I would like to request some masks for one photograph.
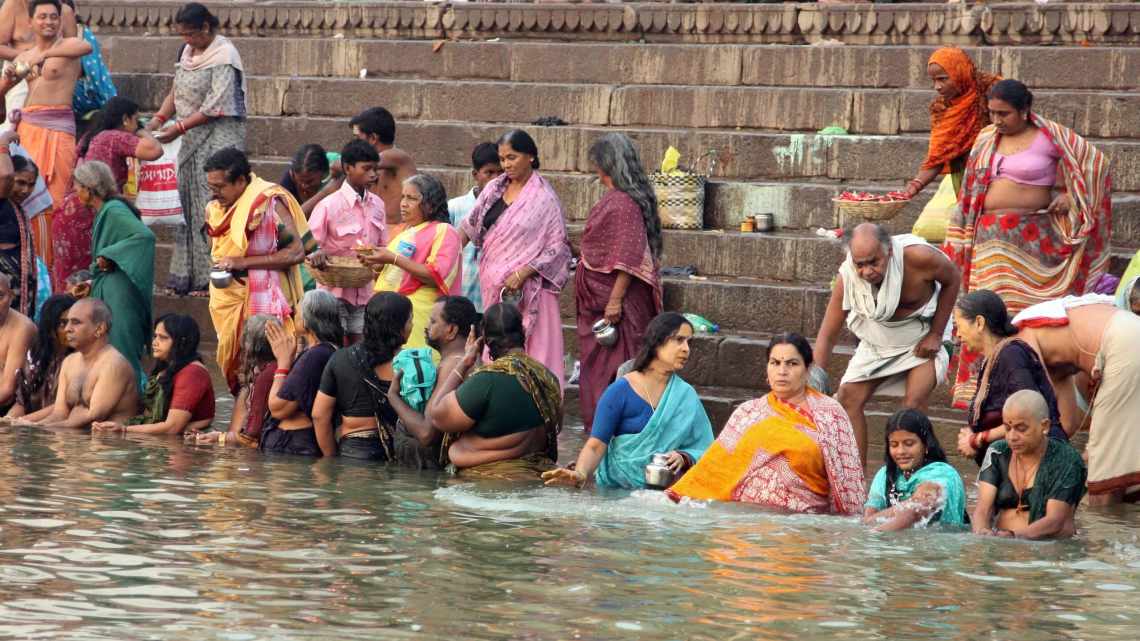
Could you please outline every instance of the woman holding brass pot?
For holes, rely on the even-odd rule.
[[[614,378],[620,365],[635,355],[649,322],[662,311],[662,290],[659,269],[662,241],[657,199],[631,140],[623,134],[611,133],[601,137],[589,148],[589,159],[607,192],[591,210],[580,243],[580,262],[574,279],[581,369],[579,380],[582,416],[586,431],[590,433],[598,400]],[[601,319],[616,329],[616,340],[609,346],[598,340],[593,328]]]

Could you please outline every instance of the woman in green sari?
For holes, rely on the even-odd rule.
[[[574,469],[560,468],[544,473],[543,478],[547,485],[568,484],[582,487],[592,475],[598,487],[636,489],[645,488],[645,468],[655,454],[666,454],[675,478],[694,464],[714,441],[711,423],[695,390],[676,373],[687,363],[693,327],[680,313],[666,312],[655,317],[647,327],[641,348],[634,360],[633,371],[619,378],[607,388],[599,401],[590,435],[577,460]]]
[[[105,302],[113,313],[109,341],[131,364],[140,383],[144,380],[140,361],[149,344],[151,332],[155,245],[155,236],[142,222],[138,211],[118,194],[113,173],[107,165],[99,161],[89,161],[78,166],[73,175],[77,195],[82,203],[97,212],[92,236],[93,276],[90,295]]]

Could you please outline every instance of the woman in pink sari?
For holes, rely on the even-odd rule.
[[[603,136],[591,146],[588,155],[601,182],[608,190],[590,212],[581,241],[580,265],[575,275],[575,293],[577,312],[577,332],[581,365],[579,396],[585,431],[590,432],[597,403],[622,364],[636,355],[647,325],[662,311],[662,292],[658,263],[662,249],[661,229],[655,193],[643,169],[632,141],[621,133],[610,133]],[[594,323],[603,318],[618,329],[616,343],[608,347],[598,344],[592,330]]]
[[[550,183],[535,171],[540,167],[537,148],[532,138],[522,130],[512,130],[498,140],[499,154],[504,174],[490,182],[482,191],[470,216],[462,223],[460,232],[464,243],[470,240],[479,248],[479,275],[484,304],[489,307],[502,301],[504,293],[510,299],[515,297],[523,318],[526,339],[525,352],[552,371],[564,385],[563,342],[559,301],[559,293],[569,279],[570,252],[561,204]]]

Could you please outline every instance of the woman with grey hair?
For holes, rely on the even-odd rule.
[[[431,309],[439,297],[461,292],[461,248],[460,235],[450,224],[446,191],[439,179],[427,174],[418,174],[404,180],[400,209],[404,230],[391,239],[387,247],[361,259],[378,271],[375,290],[379,292],[390,291],[404,295],[411,300],[413,307],[413,329],[404,347],[426,347],[426,331]]]
[[[590,431],[598,401],[621,365],[635,355],[648,325],[662,310],[662,290],[659,269],[662,246],[661,230],[656,196],[631,140],[621,133],[610,133],[599,138],[589,149],[588,156],[599,179],[607,191],[590,212],[580,243],[580,263],[575,276],[575,293],[581,370],[579,380],[581,409],[586,431]],[[594,324],[603,319],[617,329],[617,341],[608,347],[598,344],[593,331]],[[652,399],[645,398],[651,408]]]
[[[257,447],[268,416],[268,398],[270,389],[274,381],[274,353],[268,338],[269,329],[279,321],[271,314],[257,314],[246,320],[241,336],[241,347],[236,386],[230,390],[235,398],[229,428],[224,432],[208,432],[197,435],[196,439],[199,444],[212,444],[253,447]]]
[[[344,333],[340,317],[340,303],[334,295],[324,290],[312,290],[305,294],[300,304],[300,313],[296,323],[298,334],[305,348],[297,355],[298,336],[287,333],[278,323],[268,325],[266,334],[276,360],[276,367],[268,399],[270,418],[262,432],[259,447],[261,451],[317,457],[321,456],[311,415],[323,371],[330,358],[344,342]]]
[[[101,300],[114,310],[114,322],[111,327],[109,341],[132,365],[140,385],[145,380],[140,362],[151,341],[154,276],[155,236],[142,222],[138,210],[118,194],[116,181],[110,167],[101,161],[89,161],[77,166],[72,176],[76,195],[81,203],[96,212],[92,236],[92,263],[90,270],[93,274],[90,296]]]

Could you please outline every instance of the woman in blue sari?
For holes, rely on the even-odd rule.
[[[934,432],[931,421],[920,411],[905,408],[889,418],[885,430],[885,464],[873,478],[863,517],[868,524],[875,522],[877,531],[895,531],[909,528],[921,522],[937,523],[960,527],[966,523],[965,516],[966,496],[964,483],[958,472],[946,462],[946,456]]]
[[[581,488],[592,476],[599,487],[637,489],[645,487],[645,467],[656,453],[666,453],[675,478],[695,463],[714,440],[711,424],[696,391],[676,373],[687,363],[693,327],[681,314],[667,312],[657,316],[648,325],[641,348],[634,360],[633,370],[610,385],[600,399],[589,438],[578,457],[574,469],[560,468],[544,473],[543,478],[547,485],[574,485]]]

